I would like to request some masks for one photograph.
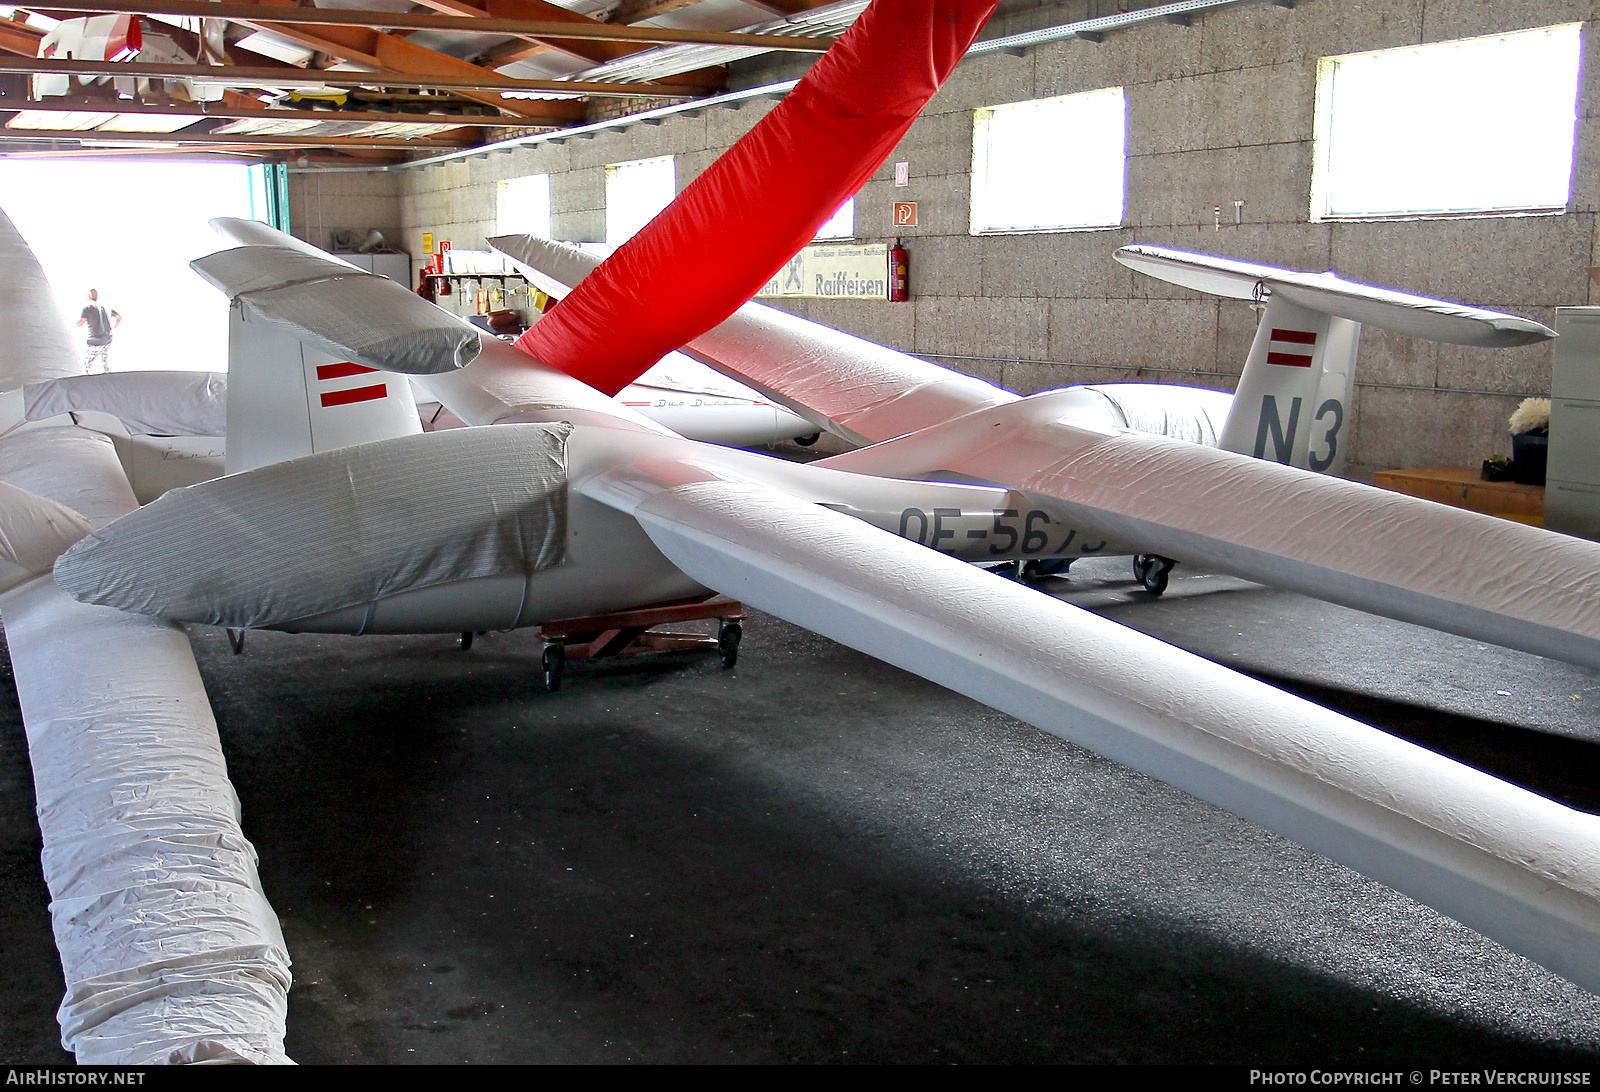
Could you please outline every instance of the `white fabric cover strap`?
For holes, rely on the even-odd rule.
[[[45,574],[0,595],[0,606],[33,767],[45,873],[67,990],[59,1013],[63,1045],[83,1064],[137,1065],[209,1061],[287,1062],[283,1046],[290,964],[278,923],[257,877],[255,851],[240,829],[237,798],[227,777],[216,726],[184,632],[169,623],[74,602]],[[108,438],[76,428],[42,428],[0,439],[0,480],[77,509],[101,525],[136,506]]]
[[[566,424],[448,430],[334,449],[179,489],[97,531],[61,557],[54,570],[58,584],[78,600],[176,620],[243,628],[276,625],[384,598],[397,592],[489,575],[532,572],[561,564],[566,554]]]
[[[227,375],[214,372],[136,371],[71,376],[27,385],[23,390],[26,419],[36,421],[66,413],[91,411],[107,413],[119,419],[131,434],[171,436],[220,436],[226,433],[226,407]]]

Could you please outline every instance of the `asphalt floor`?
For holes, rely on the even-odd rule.
[[[723,671],[713,653],[677,652],[570,665],[559,693],[543,692],[536,633],[487,634],[464,653],[452,637],[354,638],[252,633],[237,657],[220,630],[191,634],[264,879],[295,962],[286,1048],[301,1063],[1102,1063],[1221,1062],[1261,1068],[1588,1069],[1600,1062],[1600,999],[1437,913],[1318,855],[1172,788],[815,635],[759,613],[748,620],[738,666]],[[1600,809],[1600,675],[1180,566],[1159,600],[1133,585],[1126,559],[1092,559],[1038,588],[1584,809]],[[25,742],[10,685],[0,688],[0,1063],[67,1063],[53,1015],[63,986],[50,932]]]

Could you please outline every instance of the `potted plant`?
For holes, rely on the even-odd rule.
[[[1509,420],[1513,452],[1513,480],[1521,484],[1544,485],[1546,474],[1548,431],[1551,404],[1549,398],[1526,398],[1520,404]]]

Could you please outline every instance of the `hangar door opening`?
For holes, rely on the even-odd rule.
[[[100,302],[123,316],[113,335],[111,370],[162,369],[226,371],[227,361],[227,301],[188,268],[188,261],[222,247],[206,223],[215,216],[234,216],[269,221],[279,195],[268,191],[266,171],[243,164],[146,162],[8,157],[0,160],[0,206],[31,244],[53,288],[67,324],[77,323],[90,289],[96,289]],[[78,347],[82,350],[85,328],[74,328]]]

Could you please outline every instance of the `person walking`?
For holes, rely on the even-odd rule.
[[[97,361],[102,372],[109,372],[109,351],[114,330],[122,320],[121,314],[98,303],[98,291],[92,288],[88,292],[88,300],[75,326],[88,326],[88,335],[83,363],[86,374],[93,374]]]

